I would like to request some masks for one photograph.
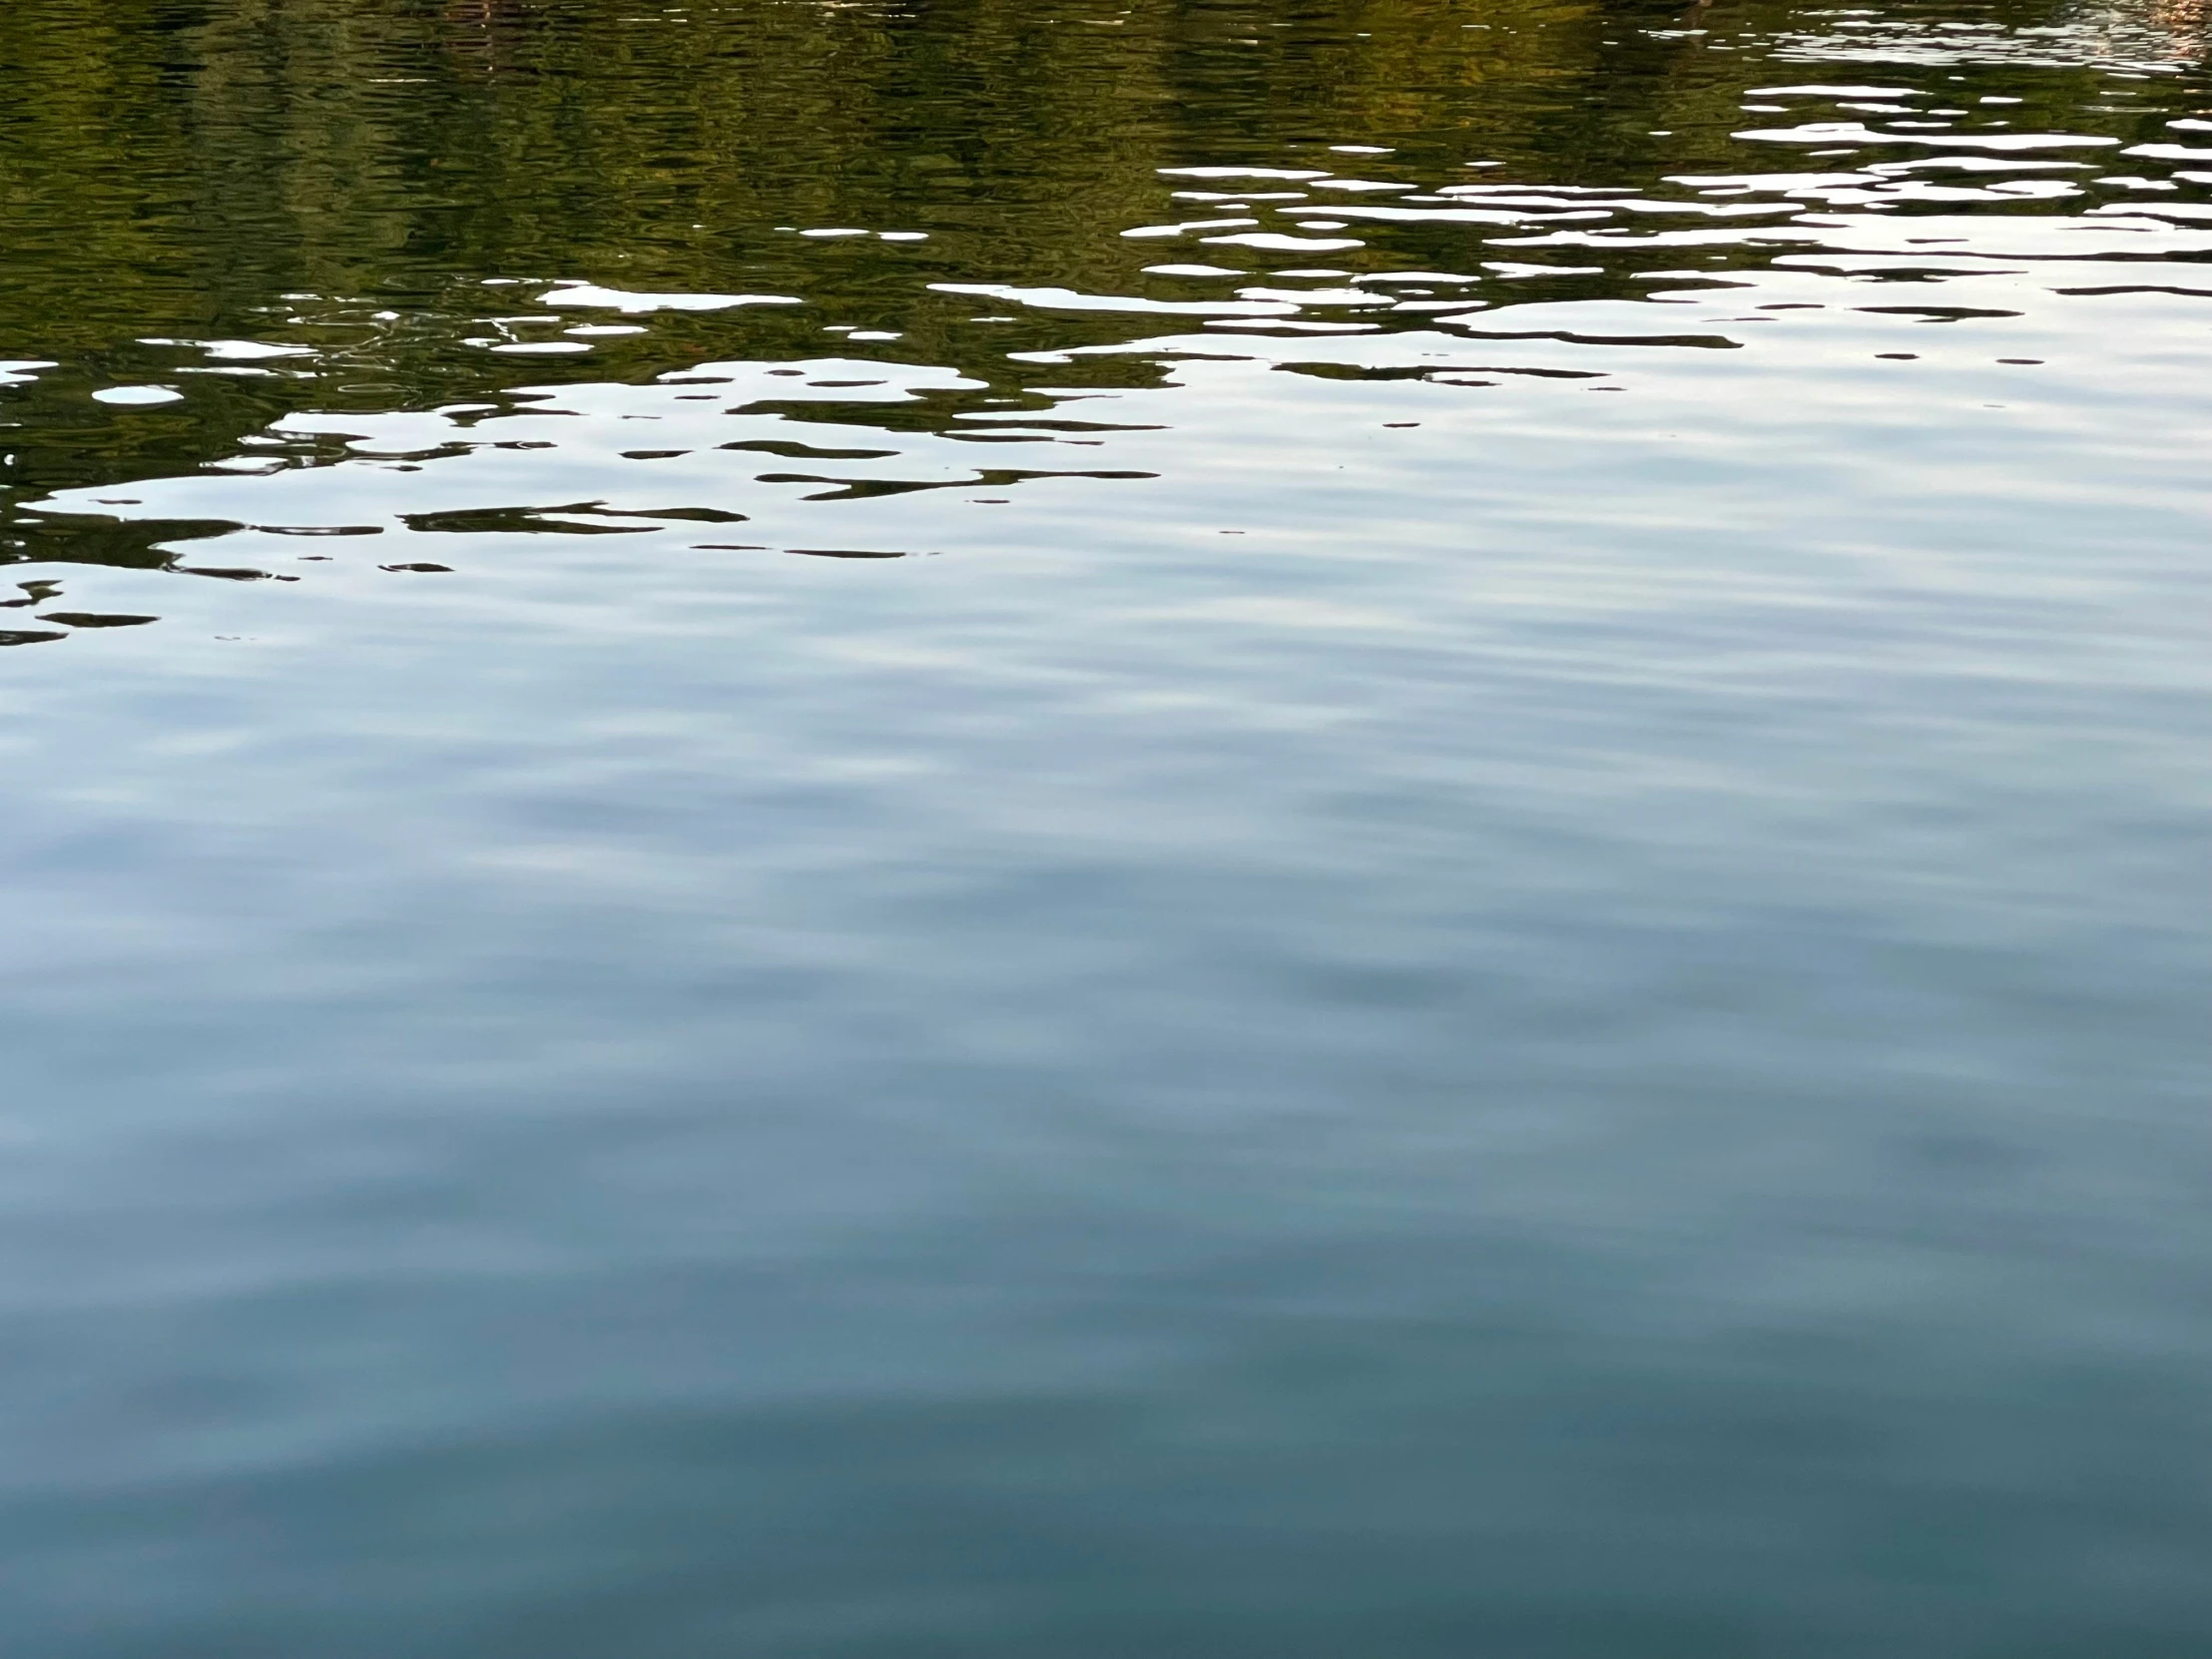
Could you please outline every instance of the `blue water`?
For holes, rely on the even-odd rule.
[[[1282,68],[1140,83],[1120,52],[1230,52],[1245,13],[1153,2],[1033,70],[1051,14],[752,6],[161,6],[16,0],[11,26],[161,71],[24,69],[13,178],[114,186],[12,197],[9,553],[0,931],[0,1645],[14,1659],[2173,1659],[2212,1644],[2212,1236],[2205,890],[2212,170],[2197,14],[2132,8],[1269,13],[1316,76],[1402,43],[1336,105]],[[708,134],[619,193],[656,245],[553,164],[624,106]],[[892,45],[866,95],[892,125],[816,179],[765,86],[806,88],[826,132]],[[1436,92],[1395,94],[1442,39],[1490,30],[1535,43]],[[1034,110],[1046,163],[970,110]],[[1660,54],[1623,93],[1595,36]],[[507,145],[548,195],[467,171]],[[126,134],[85,113],[143,84]]]

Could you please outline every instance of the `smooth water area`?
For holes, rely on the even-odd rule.
[[[2202,15],[2187,3],[1587,6],[1534,0],[11,0],[0,13],[0,1650],[27,1659],[2172,1659],[2212,1643],[2212,1055],[2206,1044],[2212,123]]]

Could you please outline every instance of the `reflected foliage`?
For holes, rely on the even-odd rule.
[[[1552,0],[927,0],[849,5],[747,0],[18,0],[0,12],[0,185],[11,252],[0,276],[0,356],[58,365],[1,393],[7,508],[42,491],[196,468],[292,408],[418,408],[491,390],[484,345],[535,327],[489,279],[583,279],[632,289],[800,294],[808,305],[744,313],[744,348],[751,355],[820,353],[826,321],[900,337],[874,351],[1005,378],[1005,353],[1127,333],[1119,322],[1019,313],[979,327],[973,300],[931,286],[982,279],[1093,292],[1137,292],[1162,249],[1122,234],[1173,210],[1158,168],[1196,163],[1278,165],[1304,145],[1325,164],[1357,161],[1327,146],[1384,149],[1398,177],[1433,179],[1476,159],[1499,164],[1484,179],[1611,186],[1742,165],[1731,140],[1751,63],[1728,42],[1817,24],[1767,0],[1690,9]],[[649,375],[732,348],[728,318],[662,315],[647,338],[602,340],[589,360],[536,360],[539,379]],[[312,358],[207,363],[181,350],[205,339],[276,335],[316,349]],[[99,405],[92,388],[196,374],[190,404]],[[1451,266],[1464,241],[1448,229],[1394,232],[1391,259]],[[2091,69],[2046,74],[2029,96],[2065,106],[2075,129]],[[0,554],[55,556],[36,524],[14,522]],[[1141,365],[1077,361],[1053,379],[1141,374]],[[2040,2],[1985,11],[2010,27],[2061,14]],[[77,540],[73,556],[140,562],[144,550]],[[2150,21],[2191,47],[2195,20],[2158,11]],[[2116,137],[2156,130],[2149,111],[2109,117]],[[838,229],[909,233],[911,241],[805,236]]]

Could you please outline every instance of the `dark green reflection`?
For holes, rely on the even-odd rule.
[[[1279,162],[1302,146],[1388,145],[1396,177],[1432,179],[1474,157],[1503,164],[1486,178],[1615,187],[1743,162],[1728,139],[1755,56],[1720,46],[1784,28],[1792,14],[1778,4],[1666,9],[1517,0],[1345,0],[1300,4],[964,0],[842,6],[728,0],[665,7],[601,0],[17,0],[0,13],[0,182],[10,254],[0,272],[0,356],[59,363],[7,404],[8,494],[192,468],[292,406],[386,408],[479,394],[493,381],[463,322],[503,311],[490,277],[591,279],[633,288],[788,292],[809,304],[744,316],[748,354],[820,351],[826,321],[903,335],[878,350],[1007,379],[1005,352],[1085,337],[1063,317],[977,326],[973,304],[927,284],[984,279],[1127,292],[1158,250],[1120,236],[1162,212],[1162,165]],[[93,386],[175,377],[182,340],[233,336],[314,344],[321,357],[195,376],[189,402],[112,409],[87,401]],[[646,340],[608,339],[588,372],[645,375],[731,345],[727,320],[662,316]],[[2028,103],[2060,103],[2077,131],[2088,70],[2040,77]],[[1413,231],[1392,238],[1391,260],[1463,258],[1463,238]],[[925,233],[926,241],[809,239],[802,231],[844,228]],[[135,558],[131,550],[75,541],[73,557]],[[547,358],[538,379],[577,372]]]

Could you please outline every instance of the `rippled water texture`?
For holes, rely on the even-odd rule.
[[[2212,1644],[2212,1075],[2204,1035],[2212,104],[2191,4],[1591,7],[1530,0],[1197,1],[7,0],[0,22],[0,1649],[32,1659],[2174,1659]]]

